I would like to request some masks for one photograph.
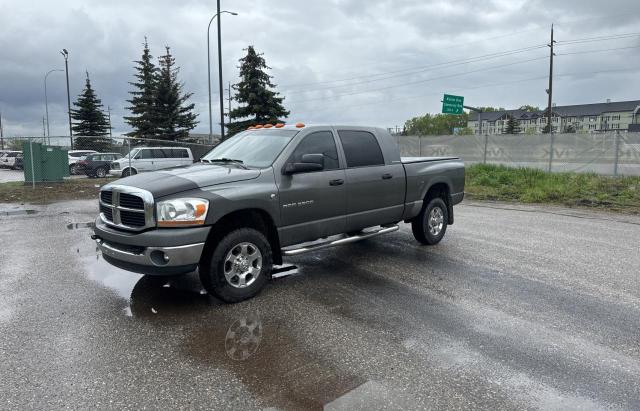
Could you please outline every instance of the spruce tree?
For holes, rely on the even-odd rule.
[[[197,123],[197,115],[193,112],[195,104],[187,104],[187,100],[192,96],[192,93],[183,93],[183,84],[178,81],[178,76],[179,68],[175,66],[175,60],[170,52],[170,48],[166,46],[166,54],[159,58],[159,69],[156,74],[156,87],[154,95],[154,118],[158,133],[157,138],[169,140],[188,137],[189,131],[196,127]]]
[[[516,120],[513,116],[509,116],[508,120],[507,121],[506,127],[504,130],[504,134],[516,134],[520,133],[520,126],[518,120]]]
[[[230,111],[230,117],[232,121],[228,124],[229,136],[245,129],[250,125],[282,122],[289,114],[282,104],[284,99],[276,92],[272,90],[275,86],[271,81],[272,77],[265,71],[271,68],[266,65],[263,55],[256,53],[253,46],[248,46],[246,56],[240,59],[240,82],[232,87],[237,91],[234,98],[240,106]]]
[[[75,135],[85,137],[80,137],[75,140],[74,149],[90,149],[99,151],[110,147],[110,139],[104,136],[108,135],[109,131],[109,124],[107,118],[103,113],[101,100],[97,97],[91,85],[88,71],[84,90],[73,104],[77,108],[71,109],[71,116],[73,120],[72,129]]]
[[[128,93],[133,96],[127,102],[131,104],[127,109],[131,111],[132,115],[123,118],[134,129],[126,135],[141,138],[153,138],[158,134],[154,109],[154,102],[155,96],[157,68],[153,62],[148,43],[147,38],[145,37],[143,53],[140,60],[136,61],[135,73],[134,75],[137,81],[128,83],[135,88]]]

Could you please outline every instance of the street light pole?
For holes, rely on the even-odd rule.
[[[72,124],[70,106],[70,96],[69,85],[68,62],[68,57],[69,53],[65,48],[60,53],[63,55],[65,62],[66,83],[67,91],[68,113],[69,127],[70,142],[71,148],[73,150],[74,145],[73,143]]]
[[[220,11],[220,1],[218,0],[217,5],[217,13],[210,19],[207,30],[207,57],[208,89],[209,113],[209,137],[211,141],[213,137],[212,116],[211,83],[210,62],[210,28],[211,24],[216,17],[218,17],[218,46],[219,68],[220,106],[221,104],[221,136],[224,140],[223,97],[222,92],[222,71],[221,48],[221,37],[220,14],[226,13],[237,17],[237,13],[229,11]]]
[[[51,137],[50,136],[49,118],[48,109],[47,85],[47,79],[49,75],[53,72],[61,72],[64,70],[58,69],[52,69],[47,72],[44,77],[44,87],[45,101],[46,123],[46,128],[47,136]]]

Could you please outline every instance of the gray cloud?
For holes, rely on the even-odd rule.
[[[441,92],[449,91],[464,95],[468,104],[514,107],[524,104],[545,105],[547,60],[513,63],[547,56],[546,47],[485,61],[452,66],[427,68],[434,64],[547,43],[550,23],[555,22],[558,41],[640,31],[640,4],[635,0],[602,2],[597,0],[571,0],[560,2],[548,0],[440,1],[413,0],[397,1],[336,0],[319,2],[302,2],[295,0],[263,0],[237,2],[223,1],[223,8],[239,12],[239,17],[223,15],[223,54],[225,82],[236,81],[238,60],[249,43],[264,53],[293,121],[370,124],[384,126],[401,125],[408,117],[439,110]],[[41,135],[43,110],[43,77],[46,71],[65,66],[59,51],[64,47],[70,51],[70,75],[72,99],[79,94],[84,84],[84,71],[89,70],[94,87],[105,105],[111,107],[116,134],[128,131],[122,120],[133,73],[133,61],[139,58],[143,37],[148,35],[154,57],[162,54],[164,45],[170,45],[178,63],[186,90],[192,91],[201,122],[196,131],[208,131],[206,61],[206,24],[215,11],[211,1],[114,1],[93,4],[81,1],[31,2],[0,0],[0,105],[7,135]],[[555,102],[565,104],[640,98],[638,75],[640,48],[564,55],[571,52],[640,46],[640,36],[617,40],[557,46]],[[48,82],[52,134],[67,134],[64,73],[52,73]],[[213,84],[217,84],[215,34],[212,29]],[[397,71],[425,67],[423,71]],[[217,102],[217,86],[212,99]]]

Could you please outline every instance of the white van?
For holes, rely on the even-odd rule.
[[[190,149],[183,147],[139,147],[131,150],[131,152],[124,157],[111,163],[111,169],[109,173],[114,176],[123,177],[143,172],[153,171],[181,166],[185,166],[193,164],[193,156]]]

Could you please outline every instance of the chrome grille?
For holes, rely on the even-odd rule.
[[[100,199],[101,199],[103,203],[108,204],[112,204],[112,192],[110,191],[101,191],[100,195]]]
[[[144,203],[143,199],[135,195],[128,194],[124,193],[120,193],[119,200],[119,205],[126,208],[142,210],[144,209]]]
[[[133,231],[140,231],[148,228],[155,227],[154,208],[154,203],[152,194],[145,190],[132,187],[113,185],[103,189],[100,194],[100,215],[102,220],[107,224],[115,227]]]

